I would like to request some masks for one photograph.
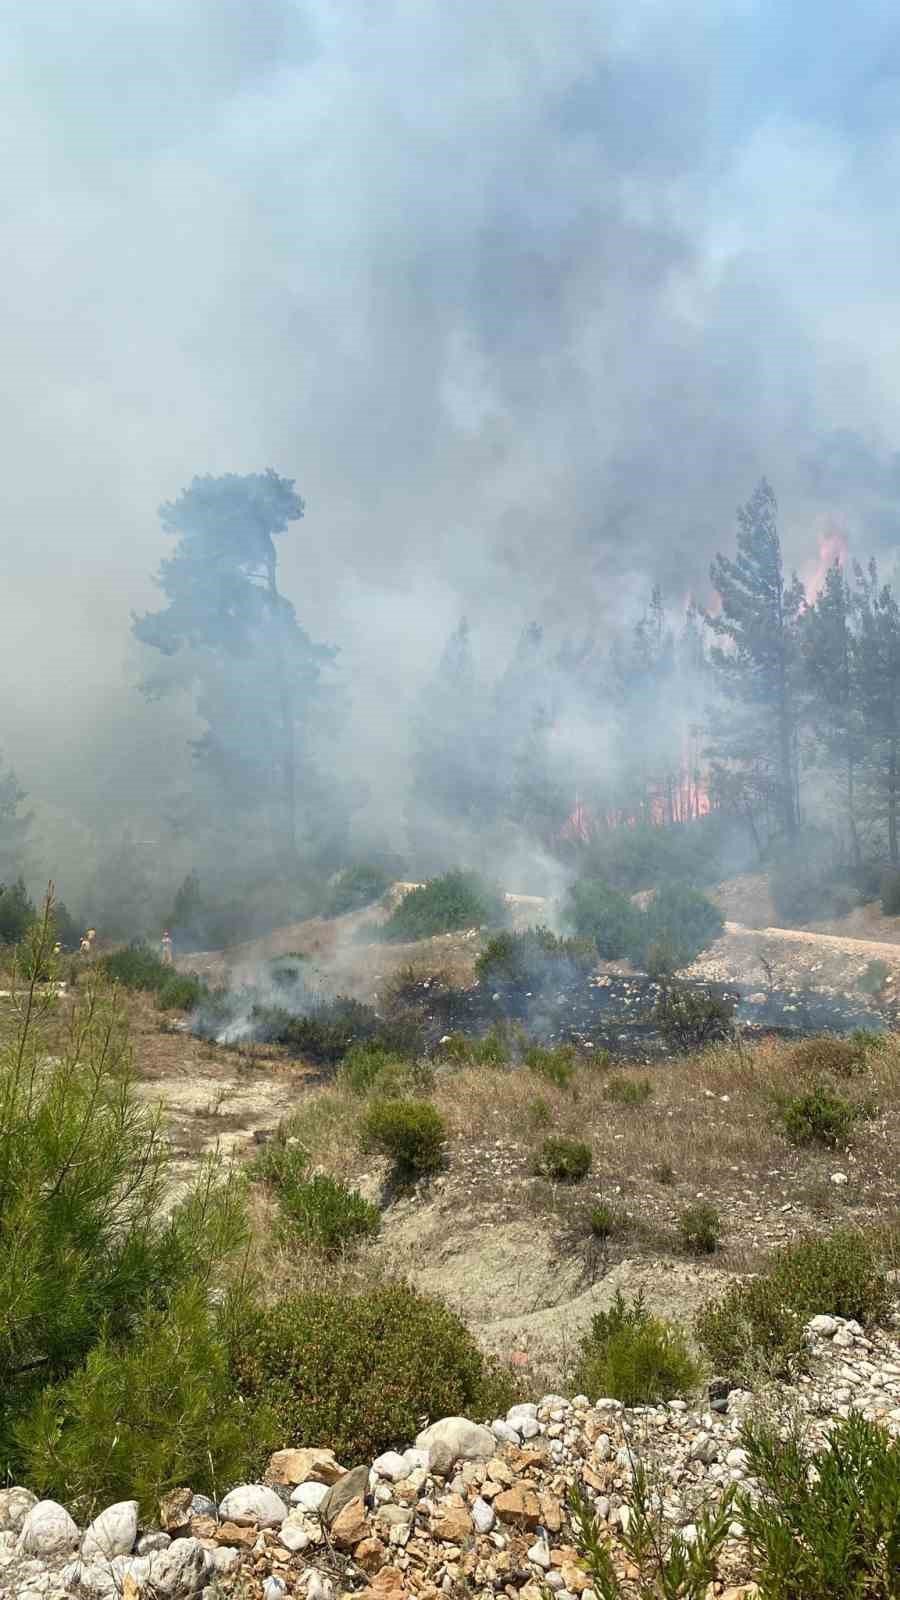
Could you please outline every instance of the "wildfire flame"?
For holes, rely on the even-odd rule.
[[[816,600],[823,589],[828,571],[837,562],[843,567],[846,563],[848,555],[848,542],[845,532],[835,522],[829,522],[819,537],[817,558],[800,573],[809,602]]]

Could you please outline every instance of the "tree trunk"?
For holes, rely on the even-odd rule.
[[[846,798],[847,812],[854,866],[858,874],[862,872],[862,855],[855,809],[855,769],[852,757],[848,757],[847,764],[846,787]]]

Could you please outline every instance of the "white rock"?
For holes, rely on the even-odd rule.
[[[696,1524],[690,1523],[681,1528],[681,1536],[684,1543],[690,1546],[696,1543],[698,1536],[698,1530]]]
[[[552,1568],[547,1572],[543,1581],[551,1591],[558,1591],[563,1590],[565,1586],[565,1582],[559,1569]]]
[[[154,1600],[182,1600],[186,1596],[191,1596],[202,1590],[213,1570],[212,1556],[194,1537],[175,1539],[168,1548],[150,1557],[150,1576],[153,1587]]]
[[[135,1547],[136,1554],[140,1556],[149,1555],[161,1550],[168,1548],[172,1541],[171,1536],[167,1533],[160,1531],[146,1533],[137,1540]]]
[[[306,1549],[311,1541],[308,1533],[301,1523],[287,1519],[280,1527],[278,1537],[281,1544],[292,1553],[299,1553]]]
[[[240,1565],[241,1559],[241,1552],[238,1548],[231,1546],[218,1546],[211,1552],[216,1575],[221,1576],[226,1576],[236,1571]]]
[[[817,1336],[831,1338],[838,1331],[839,1323],[835,1317],[828,1315],[818,1315],[813,1317],[807,1325],[807,1331]]]
[[[38,1501],[25,1516],[19,1535],[18,1548],[21,1553],[45,1556],[63,1554],[73,1550],[78,1543],[79,1533],[77,1526],[66,1509],[54,1501]]]
[[[516,1427],[501,1419],[497,1419],[491,1425],[491,1431],[496,1439],[502,1442],[516,1445],[520,1444],[520,1435]]]
[[[116,1503],[108,1507],[91,1522],[84,1535],[81,1548],[83,1557],[88,1560],[99,1556],[110,1560],[116,1556],[129,1554],[133,1549],[138,1533],[138,1501],[131,1500]]]
[[[263,1528],[280,1526],[287,1514],[287,1507],[273,1489],[261,1484],[245,1484],[232,1489],[220,1503],[219,1512],[222,1519],[235,1522],[239,1526],[255,1525]]]
[[[831,1174],[830,1179],[831,1183],[836,1186],[845,1186],[848,1182],[848,1175],[840,1170]]]
[[[538,1436],[541,1432],[541,1425],[536,1419],[526,1418],[519,1424],[519,1429],[522,1439],[529,1440]]]
[[[494,1527],[496,1519],[493,1507],[479,1495],[473,1502],[470,1509],[474,1526],[479,1535],[489,1533]]]
[[[549,1569],[551,1562],[550,1550],[547,1540],[540,1538],[528,1549],[527,1556],[530,1561],[544,1569]]]
[[[406,1463],[410,1475],[417,1471],[427,1472],[429,1464],[428,1450],[417,1449],[412,1447],[403,1452],[403,1458]]]
[[[523,1421],[537,1419],[538,1406],[533,1403],[520,1403],[511,1407],[506,1414],[506,1421],[514,1427],[518,1429]]]
[[[406,1460],[405,1456],[395,1451],[387,1451],[375,1459],[372,1465],[374,1471],[379,1477],[384,1478],[392,1482],[398,1482],[409,1476],[411,1469]]]
[[[308,1569],[310,1573],[306,1587],[307,1600],[334,1600],[334,1589],[331,1581],[320,1574],[314,1569]]]
[[[435,1453],[444,1454],[453,1461],[466,1460],[488,1460],[495,1454],[496,1442],[491,1430],[462,1417],[448,1417],[435,1422],[417,1436],[415,1443],[417,1449],[428,1451],[431,1458]]]
[[[20,1486],[14,1486],[0,1491],[0,1531],[18,1534],[28,1513],[37,1503],[37,1497],[27,1488]]]
[[[734,1469],[744,1471],[749,1463],[749,1456],[747,1451],[740,1447],[735,1447],[727,1453],[725,1460],[728,1467]]]
[[[292,1503],[312,1512],[316,1512],[329,1491],[329,1486],[312,1481],[308,1481],[300,1485],[292,1492],[291,1499]]]
[[[263,1600],[282,1600],[287,1593],[287,1589],[283,1580],[276,1576],[270,1576],[264,1582],[262,1592]]]

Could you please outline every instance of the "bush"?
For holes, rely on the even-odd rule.
[[[484,925],[503,926],[508,919],[508,908],[503,894],[473,872],[454,870],[408,892],[379,931],[379,938],[396,942],[412,942],[443,933]]]
[[[592,939],[601,958],[614,960],[624,957],[634,946],[642,916],[628,898],[601,880],[584,878],[571,885],[564,901],[563,914],[567,923],[581,939]]]
[[[751,1383],[759,1366],[781,1376],[790,1376],[803,1361],[803,1324],[820,1312],[857,1320],[864,1325],[885,1318],[890,1306],[890,1285],[875,1249],[866,1236],[852,1229],[839,1229],[828,1238],[805,1238],[776,1252],[767,1271],[755,1279],[731,1286],[720,1299],[703,1308],[696,1319],[697,1338],[719,1377]]]
[[[284,1440],[327,1440],[339,1459],[349,1462],[369,1461],[388,1448],[405,1448],[421,1427],[422,1419],[464,1414],[477,1419],[503,1414],[514,1398],[511,1381],[491,1366],[462,1322],[441,1302],[397,1283],[356,1297],[340,1292],[298,1295],[252,1315],[238,1332],[233,1344],[233,1370],[248,1416],[260,1405],[272,1407],[278,1423],[273,1437]]]
[[[626,1212],[605,1202],[600,1202],[592,1210],[590,1216],[590,1231],[594,1238],[604,1241],[625,1231],[628,1227],[629,1219]]]
[[[860,890],[854,882],[852,869],[845,860],[837,842],[829,833],[807,828],[798,840],[780,844],[773,852],[769,870],[769,887],[776,914],[782,923],[803,923],[844,915],[860,902]]]
[[[17,945],[25,936],[29,928],[34,924],[36,917],[36,909],[27,892],[24,882],[21,878],[12,885],[0,885],[0,944]]]
[[[380,1017],[370,1006],[351,998],[340,996],[334,999],[321,1002],[304,1015],[295,1015],[282,1008],[255,1006],[250,1014],[256,1039],[281,1045],[290,1053],[324,1066],[334,1066],[357,1044],[368,1043],[395,1054],[414,1056],[421,1052],[425,1036],[420,1022],[406,1015],[388,1019]]]
[[[644,1105],[652,1098],[654,1091],[653,1084],[649,1078],[631,1078],[617,1075],[610,1078],[604,1086],[604,1097],[611,1102],[629,1107],[636,1107]]]
[[[661,886],[637,922],[628,953],[635,964],[647,964],[651,952],[655,952],[658,965],[660,950],[666,950],[668,962],[674,963],[674,970],[689,964],[702,951],[719,938],[724,927],[724,917],[719,908],[700,891],[686,884],[672,883]]]
[[[170,976],[157,993],[157,1004],[159,1009],[189,1011],[194,1009],[205,999],[207,992],[206,984],[195,975],[172,974],[170,970]]]
[[[826,1084],[819,1082],[809,1091],[796,1096],[785,1097],[779,1102],[777,1117],[789,1142],[799,1147],[817,1143],[829,1149],[847,1149],[853,1128],[858,1120],[873,1113],[869,1105],[854,1102],[829,1089]]]
[[[881,881],[880,897],[883,914],[887,916],[895,916],[900,915],[900,870],[892,869],[885,872]]]
[[[700,1202],[684,1210],[679,1217],[678,1224],[682,1243],[685,1249],[694,1254],[713,1254],[718,1249],[721,1235],[721,1218],[715,1207],[708,1203]]]
[[[428,1176],[440,1170],[443,1164],[446,1129],[443,1119],[435,1107],[428,1102],[383,1099],[374,1101],[362,1123],[361,1134],[362,1149],[375,1150],[391,1158],[397,1178],[405,1182]]]
[[[293,1231],[308,1244],[313,1245],[329,1255],[336,1255],[346,1248],[379,1232],[380,1212],[358,1193],[328,1175],[318,1174],[309,1179],[295,1183],[279,1192],[282,1215]]]
[[[758,1482],[758,1494],[739,1496],[737,1514],[746,1530],[751,1566],[766,1600],[794,1600],[797,1595],[831,1597],[835,1600],[896,1600],[900,1567],[900,1441],[891,1438],[884,1427],[853,1414],[835,1423],[826,1448],[813,1453],[795,1428],[787,1436],[761,1422],[747,1422],[741,1439],[749,1457],[748,1470]]]
[[[730,1484],[714,1509],[704,1508],[695,1517],[696,1536],[689,1542],[667,1519],[658,1490],[653,1490],[641,1462],[635,1458],[629,1517],[617,1536],[636,1579],[636,1588],[631,1577],[624,1579],[612,1555],[607,1523],[595,1515],[594,1508],[577,1485],[571,1494],[573,1534],[580,1551],[593,1593],[601,1600],[705,1600],[714,1593],[719,1553],[729,1536],[735,1489]]]
[[[432,1087],[434,1074],[428,1061],[413,1061],[385,1048],[379,1044],[362,1044],[353,1046],[344,1058],[338,1074],[338,1082],[355,1094],[363,1096],[376,1089],[382,1097],[398,1098],[407,1092],[427,1091]]]
[[[576,1069],[578,1058],[576,1049],[570,1045],[558,1045],[552,1048],[532,1044],[525,1053],[525,1064],[527,1068],[556,1086],[563,1089],[569,1086]]]
[[[323,914],[327,917],[335,917],[359,910],[380,900],[390,886],[391,880],[389,875],[383,868],[368,864],[359,864],[344,869],[336,875],[329,885]]]
[[[154,1520],[160,1496],[177,1485],[190,1483],[195,1490],[217,1497],[224,1485],[253,1476],[274,1433],[261,1407],[255,1415],[245,1415],[233,1391],[227,1345],[209,1313],[205,1288],[198,1286],[182,1291],[167,1311],[149,1311],[127,1344],[101,1336],[82,1366],[62,1383],[46,1388],[16,1431],[23,1476],[39,1495],[56,1497],[86,1519],[100,1507],[127,1498],[137,1498],[144,1523]]]
[[[248,1165],[249,1176],[265,1183],[280,1193],[286,1194],[305,1181],[308,1164],[308,1155],[297,1139],[275,1138],[266,1143]]]
[[[874,1036],[858,1034],[844,1038],[827,1035],[822,1035],[802,1040],[791,1048],[788,1057],[789,1065],[803,1075],[817,1076],[824,1074],[847,1078],[856,1077],[865,1072],[867,1051]]]
[[[553,1119],[552,1108],[545,1099],[538,1097],[529,1102],[526,1108],[526,1118],[529,1128],[535,1132],[550,1125]]]
[[[686,984],[664,986],[653,1012],[653,1020],[665,1042],[673,1051],[684,1052],[701,1049],[712,1043],[730,1039],[733,1031],[734,1002],[714,995],[710,989],[695,988]]]
[[[586,1177],[592,1165],[592,1152],[589,1144],[561,1137],[551,1137],[544,1140],[534,1162],[534,1173],[558,1183],[578,1183]]]
[[[883,990],[890,975],[891,970],[887,962],[879,959],[874,959],[869,962],[857,980],[857,986],[859,990],[868,995],[877,996]]]
[[[136,941],[103,957],[99,963],[100,968],[110,979],[126,988],[158,993],[173,979],[173,968],[161,960],[158,954],[142,941]]]
[[[670,1324],[653,1316],[646,1309],[641,1295],[627,1305],[620,1291],[609,1310],[594,1314],[589,1332],[582,1339],[574,1380],[576,1389],[593,1397],[606,1396],[620,1400],[626,1406],[641,1405],[683,1397],[697,1386],[700,1375],[682,1334]]]
[[[675,1180],[675,1172],[671,1162],[667,1160],[656,1165],[652,1168],[651,1175],[656,1182],[664,1186],[670,1186],[674,1184]]]
[[[591,938],[571,939],[558,938],[546,927],[540,926],[520,932],[503,931],[490,939],[475,964],[476,978],[491,985],[506,984],[519,988],[542,989],[548,982],[558,984],[583,976],[595,966],[597,953],[595,944]]]
[[[528,1048],[527,1037],[522,1029],[514,1024],[503,1021],[496,1023],[483,1037],[473,1037],[458,1032],[450,1035],[444,1042],[442,1047],[448,1057],[462,1065],[507,1066],[521,1059],[522,1055]]]

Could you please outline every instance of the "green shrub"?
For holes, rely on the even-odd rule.
[[[503,1021],[497,1023],[482,1037],[470,1036],[457,1032],[447,1038],[442,1047],[448,1057],[462,1065],[507,1066],[519,1061],[529,1047],[527,1037],[522,1029],[514,1024]]]
[[[335,1255],[365,1238],[375,1236],[380,1226],[380,1212],[358,1193],[328,1175],[318,1174],[309,1179],[295,1183],[279,1192],[282,1215],[293,1231],[308,1244],[313,1245],[329,1255]]]
[[[653,1011],[653,1020],[669,1049],[682,1052],[701,1049],[712,1043],[730,1039],[733,1031],[734,1002],[714,995],[709,989],[693,987],[687,984],[669,984],[664,987]]]
[[[887,916],[895,916],[900,915],[900,869],[892,869],[885,872],[881,881],[881,891],[880,895],[883,914]]]
[[[26,932],[36,921],[36,909],[28,894],[23,880],[19,878],[16,883],[9,885],[0,885],[0,944],[15,945],[25,938]]]
[[[675,1172],[671,1162],[667,1160],[655,1165],[652,1169],[651,1174],[654,1180],[658,1183],[665,1186],[671,1186],[675,1181]]]
[[[278,1192],[286,1194],[305,1181],[308,1164],[308,1155],[298,1140],[275,1137],[263,1146],[247,1166],[250,1177],[265,1183]]]
[[[886,961],[875,959],[869,962],[857,980],[857,987],[864,993],[871,995],[879,995],[891,973],[890,967]]]
[[[521,932],[503,931],[491,937],[475,964],[476,977],[482,982],[540,989],[548,983],[557,983],[583,976],[595,966],[597,953],[595,944],[591,938],[571,939],[559,938],[544,926],[538,926]]]
[[[855,1122],[872,1113],[870,1106],[852,1101],[829,1089],[825,1083],[819,1082],[809,1091],[799,1095],[784,1097],[778,1105],[777,1118],[789,1142],[800,1147],[816,1143],[830,1149],[847,1149]]]
[[[561,1044],[551,1048],[535,1045],[530,1046],[525,1053],[525,1064],[528,1069],[560,1088],[568,1087],[574,1075],[578,1060],[577,1052],[573,1046]]]
[[[573,1535],[580,1551],[593,1593],[601,1600],[687,1600],[710,1600],[718,1572],[718,1556],[730,1534],[735,1487],[730,1485],[714,1508],[707,1507],[696,1513],[696,1537],[689,1542],[665,1516],[660,1493],[653,1488],[640,1460],[634,1459],[629,1518],[617,1536],[636,1578],[623,1578],[612,1554],[607,1523],[596,1516],[592,1505],[576,1484],[571,1495]]]
[[[247,1415],[234,1395],[227,1345],[210,1314],[204,1287],[184,1289],[166,1311],[149,1311],[126,1344],[101,1334],[83,1365],[62,1383],[46,1388],[16,1428],[21,1473],[40,1495],[55,1497],[87,1519],[101,1507],[124,1498],[137,1498],[144,1523],[155,1519],[160,1495],[187,1482],[197,1491],[217,1496],[225,1485],[254,1476],[276,1434],[263,1409]]]
[[[741,860],[740,850],[747,851],[747,844],[729,820],[720,812],[677,826],[661,827],[648,823],[598,830],[589,846],[580,853],[583,877],[598,878],[627,893],[655,888],[666,882],[714,883],[726,875],[721,858],[727,853],[730,871],[744,870],[742,865],[731,865]],[[748,867],[752,858],[748,852],[746,859]]]
[[[635,925],[634,935],[628,949],[629,956],[637,964],[646,964],[650,952],[665,949],[675,969],[687,965],[720,936],[724,927],[724,917],[719,908],[701,892],[687,884],[669,883],[660,887]]]
[[[361,1044],[352,1047],[343,1060],[338,1075],[338,1083],[358,1095],[364,1095],[376,1090],[383,1097],[398,1098],[409,1092],[426,1092],[433,1086],[434,1072],[427,1060],[413,1061],[385,1048],[379,1044]]]
[[[447,1136],[444,1121],[437,1109],[428,1102],[384,1099],[373,1102],[364,1118],[361,1129],[362,1149],[369,1151],[374,1150],[391,1158],[396,1175],[402,1181],[411,1181],[431,1175],[440,1170],[444,1161],[444,1146]]]
[[[158,993],[172,980],[174,975],[172,967],[160,959],[159,955],[143,942],[137,941],[100,959],[99,966],[108,977],[126,988]]]
[[[600,957],[614,960],[625,956],[634,945],[642,916],[628,898],[599,879],[582,878],[571,885],[564,900],[563,914],[567,923],[581,939],[593,939]]]
[[[652,1082],[648,1077],[630,1078],[616,1074],[605,1083],[603,1092],[606,1099],[614,1103],[629,1107],[636,1107],[644,1105],[652,1098],[654,1091]]]
[[[421,1052],[425,1036],[421,1023],[412,1017],[382,1018],[370,1006],[351,998],[339,996],[334,999],[321,1002],[304,1015],[295,1015],[281,1008],[255,1006],[251,1014],[255,1037],[284,1047],[288,1052],[323,1066],[334,1066],[357,1044],[368,1043],[400,1055],[416,1056]]]
[[[740,1495],[736,1513],[745,1528],[751,1565],[765,1600],[795,1600],[799,1596],[820,1596],[832,1600],[897,1600],[900,1568],[900,1443],[878,1425],[855,1414],[834,1423],[826,1448],[813,1452],[794,1428],[785,1440],[782,1431],[752,1420],[744,1425],[742,1443],[748,1454],[748,1470],[759,1483],[756,1496]]]
[[[629,1221],[627,1214],[622,1208],[613,1206],[606,1202],[599,1202],[592,1210],[590,1216],[590,1230],[593,1237],[603,1241],[623,1232],[627,1229]]]
[[[526,1120],[530,1129],[535,1132],[551,1124],[553,1119],[552,1109],[545,1099],[538,1097],[529,1102],[526,1108]]]
[[[180,1010],[187,1011],[195,1009],[206,997],[207,988],[204,982],[195,975],[173,973],[169,968],[170,974],[168,979],[157,992],[157,1005],[160,1010]]]
[[[821,1311],[867,1324],[885,1318],[890,1305],[889,1283],[875,1249],[866,1236],[852,1229],[839,1229],[828,1238],[805,1238],[776,1252],[767,1271],[748,1282],[732,1285],[719,1299],[702,1308],[696,1319],[697,1338],[719,1377],[751,1383],[759,1367],[787,1377],[802,1364],[804,1323]]]
[[[534,1160],[534,1172],[557,1183],[578,1183],[586,1177],[592,1165],[592,1151],[588,1144],[562,1137],[550,1137],[544,1140]]]
[[[823,1074],[830,1074],[836,1077],[857,1077],[865,1071],[867,1050],[871,1047],[871,1036],[857,1034],[845,1038],[828,1035],[823,1035],[803,1040],[792,1047],[788,1056],[789,1065],[802,1074],[817,1077]]]
[[[335,917],[359,910],[380,900],[390,886],[391,880],[389,874],[381,867],[369,864],[359,864],[344,869],[331,881],[326,897],[324,912],[325,917]]]
[[[508,908],[503,894],[472,872],[455,870],[410,891],[403,897],[379,932],[381,939],[397,942],[412,942],[443,933],[482,925],[503,926],[508,919]]]
[[[713,1254],[718,1249],[721,1235],[721,1218],[716,1208],[709,1203],[699,1202],[682,1212],[678,1220],[678,1225],[683,1248],[694,1254]]]
[[[826,831],[806,827],[798,838],[778,843],[773,852],[768,874],[770,891],[777,918],[784,923],[803,923],[844,915],[860,902],[860,889],[853,880],[853,870],[845,859],[838,840]]]
[[[326,1440],[344,1462],[369,1461],[388,1448],[405,1448],[426,1419],[460,1414],[479,1419],[503,1414],[513,1399],[511,1380],[491,1366],[462,1322],[440,1301],[422,1296],[405,1285],[395,1284],[355,1297],[345,1293],[303,1294],[254,1313],[237,1333],[233,1346],[233,1368],[247,1416],[259,1405],[275,1410],[277,1440]]]
[[[627,1406],[646,1404],[683,1397],[697,1386],[701,1374],[680,1331],[647,1311],[641,1295],[628,1305],[618,1291],[611,1308],[593,1315],[590,1331],[582,1338],[574,1382],[579,1391],[593,1397],[606,1396],[620,1400]]]

